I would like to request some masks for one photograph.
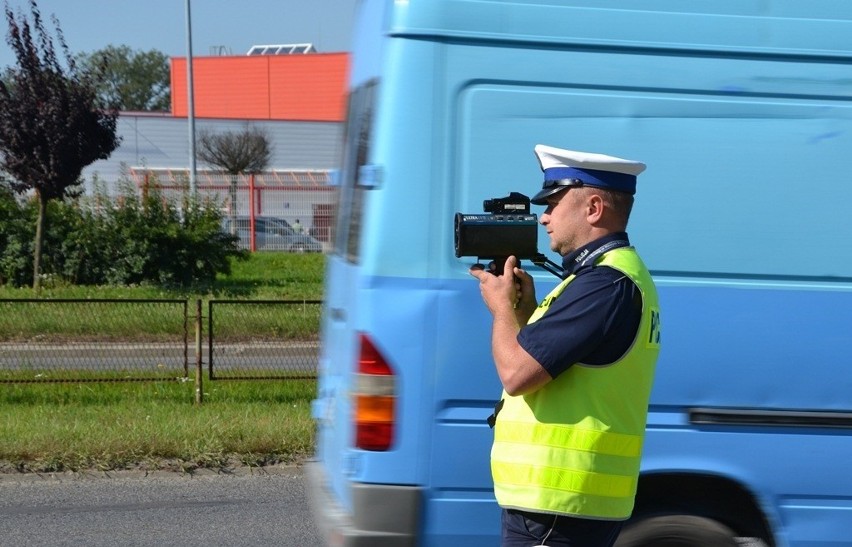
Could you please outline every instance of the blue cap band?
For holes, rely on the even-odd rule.
[[[545,187],[549,186],[548,182],[556,183],[558,181],[568,179],[576,179],[580,181],[585,185],[593,186],[627,193],[631,194],[635,194],[636,188],[636,176],[617,172],[589,169],[582,169],[571,167],[555,167],[553,168],[544,169]]]

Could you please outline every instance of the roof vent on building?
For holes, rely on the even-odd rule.
[[[316,53],[317,51],[312,43],[300,43],[298,44],[261,45],[255,45],[251,47],[247,54],[248,55],[282,55],[301,54]]]

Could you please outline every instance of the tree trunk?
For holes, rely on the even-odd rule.
[[[33,269],[33,289],[37,294],[40,289],[40,273],[42,250],[46,220],[47,202],[43,197],[41,192],[36,192],[38,203],[38,213],[34,246]]]

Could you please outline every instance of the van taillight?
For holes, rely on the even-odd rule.
[[[357,448],[374,451],[388,450],[393,442],[394,432],[395,381],[394,374],[388,363],[366,334],[360,333],[359,340],[358,371],[356,375],[354,394],[356,435],[355,444]]]

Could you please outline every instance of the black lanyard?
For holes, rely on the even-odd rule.
[[[601,246],[587,255],[583,257],[581,262],[579,262],[579,266],[584,266],[591,261],[592,262],[595,260],[601,255],[607,252],[618,248],[630,246],[629,241],[622,239],[618,239],[609,242]]]

